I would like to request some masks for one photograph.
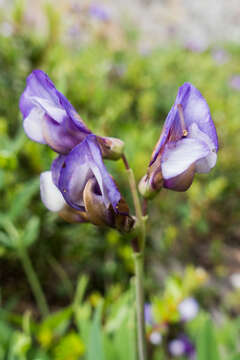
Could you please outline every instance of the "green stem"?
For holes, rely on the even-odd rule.
[[[139,360],[146,360],[146,338],[145,329],[144,306],[144,300],[143,277],[143,253],[134,253],[135,274],[136,290],[136,302],[137,322],[138,344],[138,348]]]
[[[145,219],[143,215],[141,205],[138,194],[137,187],[134,174],[132,169],[130,168],[127,160],[125,155],[123,153],[122,158],[123,162],[127,171],[129,184],[132,196],[136,214],[136,216],[139,222],[140,226],[139,239],[139,243],[141,251],[144,252],[145,244],[145,231],[146,233],[145,226]]]
[[[143,281],[144,277],[143,275],[144,259],[145,237],[146,232],[145,227],[145,218],[142,211],[141,205],[138,194],[137,187],[133,171],[129,166],[128,161],[123,153],[122,159],[128,174],[129,185],[133,199],[136,215],[140,225],[139,234],[137,239],[133,239],[132,243],[133,247],[133,254],[135,270],[136,303],[137,327],[138,349],[139,360],[146,360],[146,337],[145,330],[144,307],[144,292]]]
[[[22,243],[20,239],[19,238],[18,250],[19,256],[20,258],[27,277],[32,290],[34,296],[40,311],[43,317],[47,316],[49,312],[48,306],[43,292],[37,276],[34,270],[30,259],[26,249]]]

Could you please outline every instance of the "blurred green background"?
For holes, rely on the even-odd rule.
[[[37,68],[44,70],[63,94],[69,99],[91,130],[100,135],[119,137],[125,141],[128,160],[138,181],[145,172],[153,148],[159,137],[163,123],[175,99],[178,88],[186,81],[193,83],[207,99],[219,136],[220,149],[216,167],[208,175],[197,175],[191,187],[185,194],[162,190],[149,206],[149,215],[145,271],[146,302],[153,304],[156,329],[161,335],[161,341],[156,346],[149,341],[149,359],[171,359],[168,342],[184,333],[196,347],[197,360],[239,359],[240,301],[240,258],[239,241],[240,235],[239,168],[240,148],[239,144],[240,118],[240,46],[230,43],[209,47],[203,51],[195,51],[176,42],[144,51],[139,48],[138,30],[128,23],[120,27],[102,13],[89,12],[89,5],[82,8],[82,19],[77,30],[73,27],[66,37],[66,25],[72,12],[77,17],[76,9],[68,7],[61,11],[50,3],[42,5],[40,21],[27,2],[17,1],[1,8],[0,21],[0,265],[0,359],[111,360],[137,359],[134,350],[134,324],[132,283],[133,269],[132,253],[129,241],[114,230],[100,229],[91,225],[70,225],[48,211],[41,202],[39,194],[39,174],[48,169],[56,154],[45,146],[30,141],[23,132],[18,104],[28,73]],[[31,287],[34,282],[27,256],[28,253],[49,306],[50,316],[42,317]],[[180,321],[178,304],[187,297],[195,297],[200,309],[197,316],[187,324]],[[115,178],[133,210],[123,166],[120,162],[107,162],[107,166]],[[35,29],[27,16],[27,10],[43,26]],[[79,32],[88,35],[87,40],[81,40],[75,35]],[[148,330],[150,335],[153,330],[151,325]]]

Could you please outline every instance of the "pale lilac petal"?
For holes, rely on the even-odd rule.
[[[103,163],[100,149],[95,135],[88,135],[82,143],[78,145],[66,156],[65,165],[62,169],[59,181],[59,187],[65,199],[70,206],[80,210],[84,209],[83,198],[83,190],[89,179],[93,177],[96,179],[98,188],[97,187],[96,192],[103,197],[103,200],[106,206],[112,205],[115,211],[117,205],[120,200],[121,196],[114,182],[108,173]]]
[[[46,141],[43,135],[43,130],[42,126],[44,117],[45,115],[41,108],[33,108],[28,115],[24,120],[23,125],[25,131],[27,135],[31,140],[44,144],[46,144]]]
[[[194,138],[199,140],[206,144],[209,148],[209,153],[206,157],[201,159],[196,162],[195,167],[195,171],[198,173],[208,173],[216,164],[217,159],[217,155],[215,146],[210,137],[199,129],[196,123],[193,123],[189,128],[189,138]]]
[[[162,174],[164,179],[167,180],[175,177],[179,175],[188,169],[193,163],[202,158],[206,157],[209,153],[209,149],[207,145],[202,142],[195,139],[187,138],[183,138],[185,139],[180,140],[175,144],[166,145],[165,150],[163,154],[162,161]]]
[[[57,187],[55,185],[52,180],[52,175],[51,171],[45,171],[47,172],[43,172],[40,176],[40,192],[42,201],[47,208],[51,211],[54,212],[58,212],[62,210],[66,204],[66,203],[61,193]]]

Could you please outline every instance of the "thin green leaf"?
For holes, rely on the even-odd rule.
[[[28,222],[22,235],[22,241],[26,248],[27,247],[31,245],[32,245],[37,238],[39,233],[39,227],[40,221],[38,217],[33,216]]]
[[[12,201],[12,205],[10,206],[9,213],[9,218],[13,221],[17,218],[28,205],[31,200],[31,199],[38,190],[39,192],[39,178],[38,178],[25,184],[21,190],[15,196]]]
[[[8,248],[14,248],[14,246],[12,242],[10,237],[5,234],[4,232],[0,231],[0,244]]]
[[[97,360],[95,359],[102,360],[106,360],[103,347],[103,341],[101,331],[101,324],[102,306],[102,302],[97,308],[95,312],[90,332],[89,342],[88,343],[87,356],[87,360]]]
[[[216,340],[214,329],[212,322],[210,318],[207,318],[203,323],[201,328],[199,334],[197,341],[197,360],[219,360],[220,358],[217,341]]]

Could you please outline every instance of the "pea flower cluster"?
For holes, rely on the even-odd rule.
[[[139,190],[144,197],[149,198],[153,196],[163,187],[177,191],[186,191],[192,183],[195,173],[207,173],[216,165],[218,146],[218,142],[216,130],[206,101],[198,90],[191,83],[186,83],[180,87],[174,104],[171,109],[167,117],[160,137],[155,147],[149,164],[147,173],[142,179],[139,184]]]
[[[20,99],[20,109],[23,115],[23,126],[26,133],[33,141],[48,145],[60,155],[54,160],[50,171],[42,173],[40,177],[40,188],[42,201],[50,211],[58,212],[61,217],[70,222],[91,222],[96,225],[106,225],[127,232],[132,228],[134,221],[130,215],[128,205],[122,197],[113,179],[107,170],[103,162],[103,158],[118,159],[121,155],[124,143],[118,139],[96,136],[89,130],[68,100],[59,92],[46,74],[40,70],[34,70],[27,79],[27,85]]]
[[[103,158],[117,160],[122,156],[124,143],[119,139],[115,138],[103,137],[93,134],[64,95],[59,92],[46,74],[40,70],[35,70],[27,77],[27,84],[20,100],[20,107],[23,117],[23,127],[29,138],[39,143],[46,144],[59,154],[52,164],[51,171],[42,173],[40,179],[40,186],[42,201],[49,210],[57,212],[66,220],[72,222],[84,222],[89,221],[99,226],[104,225],[114,227],[121,231],[130,231],[134,223],[134,219],[129,214],[128,205],[122,197],[114,181],[103,163]],[[165,122],[162,132],[153,152],[146,174],[139,183],[139,192],[146,198],[151,198],[163,187],[177,191],[186,191],[192,183],[195,173],[207,173],[215,166],[217,158],[218,141],[215,127],[206,101],[197,89],[191,83],[186,83],[179,88],[175,102],[170,111]]]

